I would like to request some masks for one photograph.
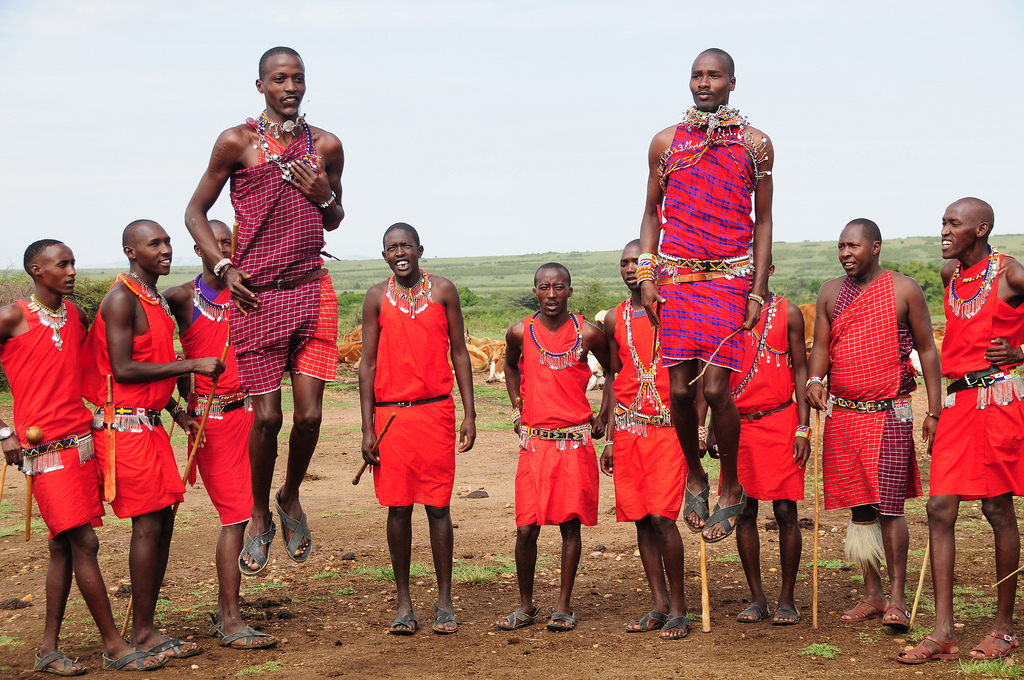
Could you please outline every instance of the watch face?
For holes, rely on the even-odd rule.
[[[4,440],[8,438],[13,435],[14,431],[11,427],[5,427],[0,429],[0,440]]]

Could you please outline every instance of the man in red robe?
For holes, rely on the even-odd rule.
[[[175,504],[183,501],[184,489],[167,433],[160,420],[160,410],[166,408],[181,428],[194,434],[199,424],[171,399],[176,377],[193,372],[213,378],[225,369],[217,356],[177,361],[173,341],[174,323],[166,302],[155,286],[160,276],[169,274],[172,251],[168,234],[157,222],[139,219],[129,224],[123,232],[123,249],[131,264],[128,274],[121,274],[104,298],[82,352],[82,386],[84,397],[99,409],[93,421],[95,449],[108,486],[104,490],[117,517],[133,519],[129,563],[134,608],[131,641],[141,649],[171,657],[189,657],[201,651],[196,644],[169,637],[154,627],[155,606],[167,564],[173,527]],[[108,397],[108,375],[113,377],[113,421],[108,428],[103,421]],[[109,488],[111,480],[116,480],[114,489]]]
[[[653,331],[641,302],[636,273],[640,251],[639,239],[626,244],[620,259],[620,273],[632,295],[605,316],[604,327],[611,365],[605,382],[606,443],[600,461],[603,474],[614,476],[617,520],[635,522],[641,559],[654,601],[654,608],[647,614],[626,626],[629,633],[661,629],[663,639],[677,639],[687,634],[689,625],[684,588],[684,549],[676,523],[682,501],[685,472],[685,458],[673,430],[669,407],[669,381],[667,368],[658,365],[658,350]]]
[[[208,166],[186,210],[185,223],[204,256],[204,261],[227,285],[235,305],[230,312],[231,336],[236,355],[240,385],[252,398],[255,420],[249,436],[253,501],[252,518],[238,566],[245,575],[254,575],[265,568],[276,529],[269,504],[277,451],[278,434],[282,426],[281,381],[285,372],[290,372],[294,407],[285,480],[275,499],[288,557],[302,563],[312,554],[311,537],[298,492],[319,438],[325,381],[334,380],[337,356],[337,312],[335,295],[321,256],[325,231],[335,230],[343,219],[341,177],[344,161],[342,144],[334,134],[308,124],[298,111],[306,89],[304,64],[294,49],[276,46],[262,55],[256,88],[265,98],[265,109],[258,117],[224,131],[217,140]],[[231,258],[222,257],[206,216],[228,181],[238,229],[237,246]]]
[[[0,361],[9,380],[13,397],[14,429],[0,419],[0,439],[7,464],[20,466],[34,480],[33,494],[49,533],[49,561],[46,583],[46,608],[43,642],[33,670],[68,675],[86,673],[86,668],[58,651],[58,639],[73,574],[104,642],[104,667],[152,669],[164,665],[164,657],[138,651],[119,637],[97,558],[99,544],[93,527],[102,525],[103,510],[100,492],[100,477],[90,430],[92,415],[81,400],[80,356],[89,321],[85,311],[63,298],[73,293],[76,275],[74,254],[60,241],[47,239],[34,242],[25,250],[24,265],[36,288],[28,300],[21,300],[0,309]],[[33,426],[41,430],[43,439],[33,444],[26,441],[26,431]]]
[[[391,278],[370,288],[364,298],[362,330],[363,344],[359,372],[363,459],[373,466],[374,489],[381,505],[388,508],[387,539],[398,593],[397,616],[388,632],[398,635],[412,635],[418,628],[409,590],[413,504],[425,505],[438,592],[432,631],[450,635],[458,630],[451,598],[453,551],[453,528],[449,510],[455,475],[456,419],[452,395],[453,377],[446,357],[450,354],[464,409],[464,419],[458,431],[460,452],[471,450],[476,437],[472,373],[458,291],[450,280],[425,273],[418,267],[423,251],[417,231],[406,223],[397,223],[385,230],[382,255],[394,273]],[[376,453],[372,448],[392,413],[396,417]]]
[[[213,617],[214,632],[221,646],[243,649],[263,648],[277,644],[274,636],[254,630],[243,621],[239,605],[240,572],[238,566],[238,557],[243,548],[244,529],[252,507],[252,498],[247,440],[253,419],[251,401],[239,384],[233,347],[226,355],[225,371],[218,377],[216,393],[211,396],[212,379],[196,374],[194,388],[190,390],[179,382],[179,393],[188,395],[187,412],[196,420],[201,420],[208,403],[212,401],[204,433],[204,441],[196,453],[196,465],[220,518],[221,530],[216,550],[216,562],[219,587],[217,612]],[[167,290],[164,295],[177,322],[182,350],[186,360],[220,355],[229,343],[228,313],[230,306],[230,294],[225,284],[204,261],[203,272],[194,280]],[[210,220],[222,257],[231,257],[232,232],[223,221]],[[195,470],[189,481],[195,483]],[[203,257],[197,245],[194,250]],[[190,440],[189,451],[195,442]]]
[[[533,624],[541,610],[532,602],[540,525],[559,525],[562,540],[560,596],[546,628],[553,631],[573,630],[577,621],[570,602],[582,548],[580,525],[594,526],[597,522],[599,477],[596,454],[590,438],[604,436],[604,414],[594,417],[586,392],[591,373],[586,357],[591,351],[607,372],[609,365],[607,342],[602,332],[579,315],[568,313],[568,300],[572,293],[570,273],[561,263],[543,264],[535,273],[534,293],[541,310],[512,325],[506,333],[505,385],[513,405],[512,418],[515,431],[521,438],[515,489],[517,535],[515,552],[520,599],[520,607],[496,624],[505,631]]]
[[[681,122],[658,133],[649,147],[649,180],[640,237],[642,253],[637,276],[642,292],[642,299],[652,324],[659,328],[662,362],[669,368],[672,419],[688,464],[683,513],[687,526],[711,542],[723,540],[734,529],[734,519],[743,509],[747,500],[736,474],[740,426],[738,412],[730,393],[730,373],[741,369],[742,347],[737,331],[754,328],[767,295],[768,267],[771,262],[773,148],[766,134],[748,125],[745,117],[727,105],[736,83],[733,58],[714,47],[699,54],[691,67],[690,88],[695,105],[683,114]],[[703,393],[716,425],[721,470],[720,495],[714,513],[708,511],[710,487],[701,460],[695,392],[699,387],[696,378],[703,372]]]
[[[770,292],[758,323],[751,331],[743,332],[744,358],[741,370],[732,374],[731,391],[740,414],[741,428],[737,465],[739,480],[748,495],[747,506],[737,520],[737,548],[751,594],[750,605],[736,617],[743,624],[757,622],[772,616],[772,625],[793,625],[801,620],[793,597],[802,548],[796,501],[804,499],[804,467],[810,454],[808,431],[809,408],[804,397],[807,374],[803,317],[799,307],[782,297]],[[770,612],[761,577],[759,532],[757,525],[758,505],[761,500],[772,502],[774,516],[778,525],[782,582],[774,616]],[[773,264],[769,269],[769,277],[774,271]]]
[[[846,536],[846,558],[862,566],[866,595],[840,618],[847,623],[882,617],[882,624],[895,630],[906,630],[910,624],[904,589],[909,536],[904,514],[905,498],[921,495],[920,477],[915,457],[910,393],[916,389],[915,372],[908,359],[912,348],[918,351],[926,385],[929,412],[923,424],[923,437],[931,445],[941,404],[939,361],[923,291],[914,279],[880,268],[881,234],[872,220],[856,219],[847,224],[840,236],[837,256],[847,275],[824,283],[817,296],[814,341],[809,360],[806,400],[814,408],[827,412],[822,454],[825,509],[852,508],[852,516]],[[880,561],[884,550],[891,595],[886,599],[880,574]],[[829,395],[821,384],[827,375]]]
[[[942,349],[942,369],[947,381],[947,398],[933,443],[928,510],[932,574],[935,596],[935,628],[915,649],[899,654],[897,661],[919,664],[932,659],[957,658],[959,651],[953,618],[954,532],[960,500],[981,500],[983,513],[993,529],[997,588],[997,611],[991,632],[969,653],[973,659],[994,659],[1011,654],[1019,647],[1012,617],[1017,587],[1016,575],[1020,554],[1020,539],[1013,498],[1024,494],[1024,298],[1024,268],[1016,259],[999,253],[987,243],[994,224],[993,207],[977,198],[965,198],[951,204],[943,215],[941,237],[942,256],[949,261],[942,271],[946,292],[944,303],[947,324]]]

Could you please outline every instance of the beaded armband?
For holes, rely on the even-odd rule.
[[[809,440],[809,427],[801,425],[797,427],[795,434],[796,437],[801,437]]]
[[[760,306],[764,307],[764,298],[754,293],[749,293],[747,297],[749,301],[750,300],[757,302]]]
[[[823,384],[823,378],[815,376],[811,376],[807,381],[804,388],[808,388],[811,384],[816,383],[820,385]]]
[[[703,426],[698,426],[698,434],[700,441],[705,442],[707,441],[708,431],[707,427]]]
[[[317,203],[317,207],[322,211],[328,209],[332,203],[334,203],[337,197],[336,192],[332,191],[331,195],[327,201],[321,203]]]
[[[510,410],[510,421],[512,422],[513,426],[521,420],[521,410],[517,407],[512,407]]]
[[[180,414],[185,412],[185,408],[179,403],[175,403],[173,407],[167,410],[172,417],[172,418],[176,418]]]
[[[230,258],[223,258],[214,266],[213,271],[215,275],[218,279],[223,279],[223,276],[227,269],[232,266],[232,262]]]
[[[654,262],[655,260],[654,255],[650,253],[644,253],[639,256],[638,261],[638,265],[636,273],[636,279],[639,284],[645,281],[656,282],[656,274]]]
[[[928,411],[925,415],[926,415],[926,419],[928,417],[934,418],[937,420],[941,419],[939,415],[933,412]]]

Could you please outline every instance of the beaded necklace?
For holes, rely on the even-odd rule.
[[[27,305],[30,311],[36,313],[41,324],[51,329],[52,333],[52,339],[58,351],[62,351],[63,342],[60,331],[66,323],[67,319],[67,311],[66,306],[63,300],[57,310],[53,310],[43,305],[33,293]]]
[[[632,332],[632,317],[633,309],[631,300],[627,300],[623,306],[622,321],[625,327],[627,343],[635,372],[640,382],[640,386],[631,406],[631,410],[639,411],[643,404],[649,403],[655,406],[659,414],[667,414],[668,410],[662,402],[656,386],[657,371],[660,360],[660,337],[656,334],[653,360],[649,367],[645,367],[636,349]]]
[[[576,337],[572,346],[566,352],[553,352],[543,347],[537,339],[534,329],[534,323],[541,312],[537,311],[530,319],[528,324],[530,337],[540,353],[540,363],[555,370],[564,370],[579,360],[582,352],[583,338],[579,322],[574,314],[569,314],[570,320],[574,327]]]
[[[261,114],[261,123],[269,123],[271,127],[271,132],[275,139],[280,139],[281,132],[290,133],[296,128],[301,129],[304,123],[304,115],[299,115],[295,121],[287,120],[282,123],[268,116],[265,109]]]
[[[760,165],[768,160],[767,141],[763,136],[760,142],[755,142],[746,136],[747,118],[736,109],[723,106],[714,112],[704,112],[692,107],[682,113],[680,120],[680,126],[697,130],[705,129],[705,138],[699,142],[689,141],[679,144],[670,145],[662,157],[659,170],[659,179],[664,189],[669,175],[679,169],[692,167],[700,161],[706,151],[716,145],[722,146],[739,144],[743,146],[753,165],[755,182],[772,172],[759,170]],[[748,188],[753,191],[754,185],[750,184]]]
[[[282,172],[282,179],[287,182],[291,182],[294,177],[291,170],[291,162],[284,162],[280,161],[282,153],[273,153],[267,139],[265,129],[267,123],[280,126],[277,122],[269,118],[264,111],[255,123],[260,140],[260,150],[266,161],[271,162],[278,166]],[[299,135],[305,129],[307,149],[301,160],[316,171],[316,162],[311,131],[305,123],[304,116],[299,116],[292,129]],[[274,130],[275,138],[279,137],[276,126]]]
[[[990,246],[990,251],[984,272],[975,276],[961,279],[961,262],[958,261],[950,282],[948,297],[953,314],[961,319],[969,319],[978,313],[985,303],[999,269],[999,254],[997,250]],[[981,278],[985,279],[976,293],[966,300],[960,298],[956,290],[958,281],[963,284],[979,280]]]
[[[778,356],[782,353],[769,346],[767,341],[768,333],[778,309],[779,299],[774,293],[770,293],[763,313],[764,323],[760,337],[756,334],[756,329],[750,331],[756,341],[754,345],[754,359],[748,371],[736,388],[730,390],[733,396],[740,396],[759,369],[760,360],[766,352],[770,352],[776,355],[776,365],[778,366]]]
[[[119,279],[129,287],[129,289],[136,293],[139,299],[154,305],[159,304],[168,317],[172,316],[169,306],[162,294],[153,286],[139,277],[135,272],[129,272],[127,275],[123,274],[119,275]],[[137,292],[128,279],[130,277],[142,285],[142,290]]]
[[[398,283],[395,275],[389,278],[385,293],[390,303],[404,313],[408,313],[414,320],[417,313],[422,312],[432,300],[430,277],[420,268],[420,279],[412,286],[407,288]]]
[[[215,322],[219,322],[228,316],[228,312],[230,305],[230,300],[222,305],[208,299],[203,292],[200,285],[202,273],[194,280],[194,290],[193,303],[203,316]]]

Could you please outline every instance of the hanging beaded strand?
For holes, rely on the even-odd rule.
[[[208,299],[201,290],[200,281],[202,276],[201,274],[194,280],[194,290],[193,303],[203,316],[215,322],[219,322],[227,318],[230,305],[230,301],[223,304],[219,304]]]
[[[387,298],[391,304],[414,319],[417,313],[422,312],[432,300],[431,293],[431,284],[428,276],[421,268],[419,281],[409,288],[397,283],[396,276],[392,276],[388,281],[385,293]]]
[[[652,417],[641,413],[641,409],[646,402],[652,404],[657,412],[653,417],[666,424],[671,424],[671,416],[669,410],[662,401],[656,385],[657,369],[660,362],[660,339],[656,335],[653,361],[649,367],[645,367],[636,349],[632,332],[632,303],[627,301],[623,309],[622,322],[625,326],[627,343],[634,369],[640,383],[637,394],[628,409],[624,409],[621,405],[617,405],[615,412],[615,425],[617,429],[627,430],[637,436],[646,436],[648,424]]]
[[[958,261],[950,282],[948,295],[951,309],[956,317],[963,319],[970,319],[979,312],[985,303],[999,269],[999,252],[990,246],[990,251],[984,272],[975,276],[961,279],[961,263]],[[965,300],[959,296],[956,289],[959,281],[961,285],[982,279],[984,280],[979,289],[974,295]]]
[[[768,332],[776,314],[779,303],[777,297],[774,293],[770,293],[767,305],[762,316],[764,323],[760,338],[756,333],[756,329],[751,331],[756,340],[754,348],[754,360],[750,368],[737,387],[731,390],[733,397],[741,395],[758,370],[763,355],[770,351],[776,354],[776,364],[778,368],[778,357],[780,353],[772,349],[767,342]]]
[[[127,277],[130,277],[139,283],[142,287],[140,298],[152,304],[159,304],[164,312],[170,317],[172,314],[168,304],[163,296],[158,289],[142,279],[138,275],[133,272],[129,272],[127,276],[123,274],[119,275],[119,279],[123,281],[131,290],[136,291],[130,284]]]
[[[273,153],[266,137],[266,124],[281,125],[266,115],[265,110],[255,122],[260,141],[259,149],[267,162],[272,162],[282,170],[282,179],[287,182],[291,182],[294,177],[291,170],[291,162],[284,162],[280,160],[283,153]],[[311,133],[306,124],[304,116],[299,116],[292,128],[295,134],[300,134],[304,129],[306,133],[306,151],[301,160],[315,170],[317,169],[312,137]],[[279,138],[279,134],[275,134],[275,138]],[[278,132],[276,127],[273,132]]]
[[[51,329],[52,333],[52,339],[58,351],[62,351],[63,342],[60,331],[66,323],[67,319],[67,311],[65,303],[62,300],[60,307],[56,310],[52,310],[41,303],[33,292],[27,305],[29,310],[37,314],[41,324]]]
[[[530,319],[528,324],[530,337],[540,353],[540,363],[555,370],[564,370],[578,361],[582,353],[583,339],[580,325],[575,315],[570,314],[570,320],[574,327],[575,333],[575,340],[570,349],[564,352],[553,352],[543,347],[537,338],[534,329],[534,323],[541,312],[537,312]]]

